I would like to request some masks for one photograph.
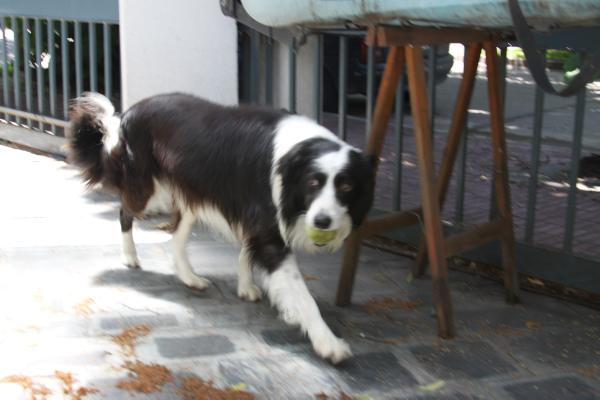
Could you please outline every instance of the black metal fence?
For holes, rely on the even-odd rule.
[[[0,66],[2,70],[0,113],[6,123],[12,123],[47,133],[61,136],[68,117],[68,100],[87,90],[102,92],[118,106],[120,102],[121,87],[120,83],[119,34],[117,2],[112,1],[96,5],[84,0],[75,7],[59,0],[50,15],[36,15],[40,11],[37,3],[24,2],[10,14],[0,15]]]

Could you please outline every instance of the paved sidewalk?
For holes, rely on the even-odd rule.
[[[249,392],[259,399],[281,399],[342,398],[341,392],[359,399],[595,399],[600,391],[600,312],[545,297],[524,293],[522,305],[506,306],[501,285],[476,276],[455,272],[450,275],[458,335],[457,340],[445,341],[436,338],[429,279],[405,283],[410,260],[368,248],[363,252],[352,307],[338,308],[332,304],[339,268],[339,255],[301,256],[301,267],[329,325],[351,344],[356,357],[335,368],[315,357],[307,340],[281,321],[266,301],[251,305],[235,297],[237,250],[197,229],[190,245],[191,259],[198,273],[211,279],[214,285],[200,293],[188,290],[172,276],[167,233],[152,228],[159,221],[149,220],[137,226],[135,233],[143,266],[142,271],[131,271],[119,265],[119,231],[115,199],[99,192],[84,192],[75,171],[62,162],[0,145],[0,185],[2,189],[0,219],[0,399],[193,399],[192,393],[213,393],[212,398],[249,398],[236,391],[237,397],[216,397],[215,388]]]

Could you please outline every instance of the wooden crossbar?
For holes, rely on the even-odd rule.
[[[503,237],[507,227],[506,221],[502,220],[498,220],[477,226],[468,231],[450,236],[445,239],[445,254],[447,258],[481,246],[495,240],[501,240]]]
[[[405,28],[389,26],[381,26],[369,29],[365,40],[367,45],[372,46],[387,47],[411,45],[416,46],[453,43],[480,43],[491,39],[492,35],[489,32],[482,30],[462,28],[442,28],[438,29],[432,28]]]

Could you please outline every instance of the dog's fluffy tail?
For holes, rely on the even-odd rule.
[[[110,153],[119,141],[119,133],[120,119],[116,116],[114,107],[108,98],[98,93],[85,92],[81,97],[73,99],[70,106],[70,124],[68,129],[69,143],[69,161],[73,163],[82,169],[83,178],[89,186],[103,181],[107,178],[110,160]]]

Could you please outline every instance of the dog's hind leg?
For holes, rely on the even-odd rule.
[[[120,210],[120,223],[122,235],[121,262],[130,269],[140,269],[140,263],[137,254],[132,232],[133,221],[134,217],[122,208]]]
[[[244,246],[241,251],[239,256],[238,277],[237,295],[241,298],[253,302],[261,299],[261,291],[259,287],[254,284],[252,272],[252,262],[247,247]]]
[[[173,246],[175,266],[176,273],[180,280],[187,286],[198,289],[205,289],[210,283],[210,281],[204,278],[197,276],[194,272],[187,255],[186,247],[190,233],[196,220],[196,216],[188,210],[182,212],[181,218],[177,227],[173,234],[172,242]]]
[[[297,266],[295,258],[292,254],[288,254],[273,272],[266,277],[266,284],[270,300],[279,310],[284,320],[289,324],[298,325],[308,336],[316,353],[323,358],[331,360],[333,363],[337,363],[351,356],[351,351],[347,343],[333,334],[323,319],[316,303],[311,295]]]

